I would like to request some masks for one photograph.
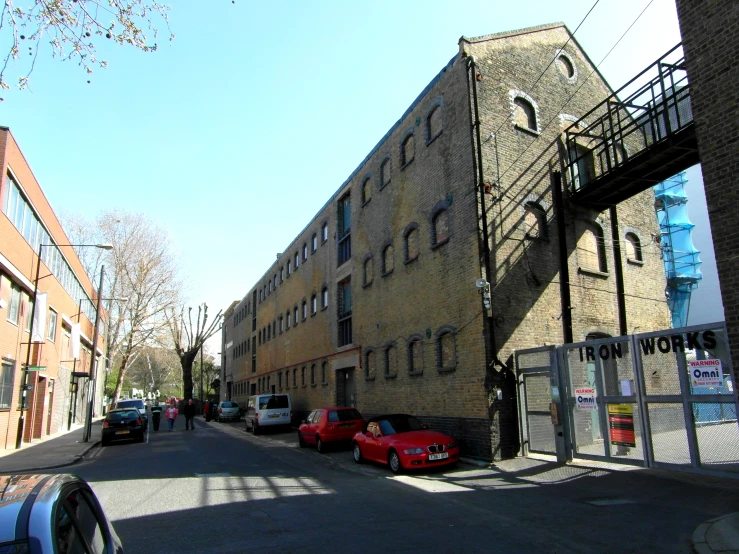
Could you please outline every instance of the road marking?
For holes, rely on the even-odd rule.
[[[220,473],[195,473],[196,478],[197,477],[207,477],[205,478],[214,477],[231,477],[231,474],[226,472],[222,472]]]

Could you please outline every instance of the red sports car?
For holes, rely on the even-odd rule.
[[[361,432],[364,427],[365,421],[359,412],[355,408],[339,407],[332,407],[313,410],[308,417],[301,425],[298,432],[299,446],[304,447],[310,444],[315,444],[318,452],[324,452],[326,444],[344,442],[348,445],[356,433]]]
[[[416,417],[405,414],[394,414],[375,417],[370,419],[364,432],[360,432],[355,435],[352,443],[354,460],[358,463],[369,460],[389,465],[391,470],[396,474],[404,470],[433,466],[457,464],[459,457],[459,447],[454,438],[439,432],[430,430]]]

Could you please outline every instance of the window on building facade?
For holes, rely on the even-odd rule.
[[[18,325],[20,318],[20,310],[22,294],[21,290],[18,286],[11,282],[11,293],[9,306],[8,311],[8,321],[14,324]]]
[[[404,263],[408,263],[418,258],[419,252],[419,234],[417,226],[409,226],[404,234]]]
[[[392,272],[394,268],[394,251],[393,246],[390,244],[383,249],[382,256],[382,276],[386,275]]]
[[[350,259],[351,255],[351,206],[350,195],[347,194],[339,200],[338,205],[338,265],[341,265]]]
[[[281,314],[279,317],[279,323],[278,330],[279,328],[279,333],[282,334],[284,329],[284,322],[283,317]]]
[[[306,385],[306,366],[302,366],[301,371],[301,386],[305,387]]]
[[[415,142],[414,135],[411,133],[402,140],[401,147],[401,169],[408,165],[414,160],[415,152]]]
[[[288,310],[285,317],[286,321],[286,329],[289,330],[291,326],[291,315],[290,310]]]
[[[527,202],[524,206],[524,222],[525,237],[529,239],[540,239],[544,240],[548,239],[548,231],[546,219],[546,214],[542,206],[534,202]]]
[[[437,369],[440,371],[449,371],[456,368],[455,335],[451,329],[444,329],[438,333],[436,340],[436,353]]]
[[[371,178],[368,175],[363,182],[361,188],[361,201],[363,205],[370,201],[372,196]]]
[[[307,301],[305,300],[303,300],[301,310],[302,308],[302,319],[305,320],[307,319],[308,314]]]
[[[14,361],[3,360],[0,369],[0,410],[10,410],[12,401],[15,367]]]
[[[445,209],[441,209],[434,214],[432,218],[431,241],[432,247],[435,247],[445,243],[449,238],[449,226],[448,211]]]
[[[328,240],[328,223],[324,222],[322,229],[321,236],[324,243]]]
[[[289,260],[287,263],[287,276],[289,277],[291,274],[291,263]]]
[[[311,238],[311,253],[313,253],[317,250],[318,244],[318,238],[316,233],[313,233],[312,237]]]
[[[284,267],[280,267],[279,274],[280,283],[282,283],[284,280]]]
[[[373,275],[374,267],[373,257],[371,256],[366,257],[363,264],[363,285],[366,286],[372,283],[373,279]]]
[[[382,162],[380,169],[380,188],[382,188],[389,184],[391,179],[391,161],[389,157]]]
[[[310,373],[310,381],[312,386],[316,386],[316,365],[314,362],[311,366]]]
[[[328,306],[329,300],[328,293],[328,289],[329,288],[325,287],[322,289],[321,296],[322,300],[321,301],[321,305],[322,309],[326,309]]]
[[[409,373],[419,373],[423,371],[422,342],[420,338],[413,338],[408,344],[408,361],[407,359]]]
[[[282,389],[282,373],[281,371],[277,373],[278,387],[281,391]]]
[[[643,262],[642,250],[639,238],[634,232],[628,232],[625,236],[625,244],[627,260],[631,262]]]
[[[327,384],[328,382],[328,365],[329,365],[327,361],[324,361],[321,366],[321,380],[322,384]]]
[[[364,359],[365,371],[365,379],[374,379],[376,374],[376,357],[374,349],[368,349],[365,353]]]
[[[311,297],[311,314],[316,314],[317,312],[317,296],[318,295],[314,294]]]
[[[572,185],[575,190],[579,189],[593,180],[595,172],[594,160],[592,151],[584,146],[576,144],[569,149],[570,167],[570,176],[573,182]]]
[[[397,353],[397,347],[395,343],[387,345],[384,349],[384,373],[386,377],[393,377],[397,375],[398,364]]]
[[[426,135],[427,143],[429,143],[439,136],[442,131],[442,110],[440,105],[436,105],[428,115],[426,121]]]
[[[577,243],[578,257],[578,261],[580,268],[605,273],[608,271],[605,247],[605,241],[603,231],[599,224],[588,224]]]
[[[56,340],[58,316],[57,312],[50,308],[49,313],[49,317],[47,333],[47,339],[51,342],[55,342]]]
[[[297,270],[299,266],[299,254],[297,251],[294,255],[294,269]]]
[[[570,81],[574,81],[577,77],[576,72],[576,68],[572,60],[568,54],[563,51],[561,51],[556,59],[557,66],[560,72]]]
[[[531,131],[538,132],[536,113],[533,103],[526,99],[519,96],[516,96],[513,101],[514,107],[513,119],[516,126],[520,128],[526,129]]]
[[[295,306],[293,312],[293,326],[297,326],[299,321],[299,311],[297,306]]]
[[[304,262],[307,260],[308,256],[308,247],[306,243],[304,243],[302,247],[302,261]]]
[[[352,343],[352,302],[351,279],[348,277],[339,283],[338,288],[338,334],[338,346],[344,346]]]

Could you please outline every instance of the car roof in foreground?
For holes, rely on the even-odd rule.
[[[394,414],[386,414],[372,417],[368,421],[368,423],[378,421],[385,419],[399,418],[417,417],[409,414],[405,414],[398,413]]]
[[[16,526],[19,516],[27,519],[30,514],[30,508],[35,500],[28,500],[31,495],[39,499],[43,493],[60,487],[77,479],[75,476],[66,474],[50,475],[28,474],[20,474],[16,475],[0,475],[0,542],[14,541],[22,537],[16,537]],[[29,503],[25,509],[27,499]]]

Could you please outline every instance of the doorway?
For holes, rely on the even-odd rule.
[[[355,374],[354,367],[350,368],[337,370],[336,377],[336,384],[337,388],[336,393],[336,398],[337,406],[344,407],[356,407]]]

